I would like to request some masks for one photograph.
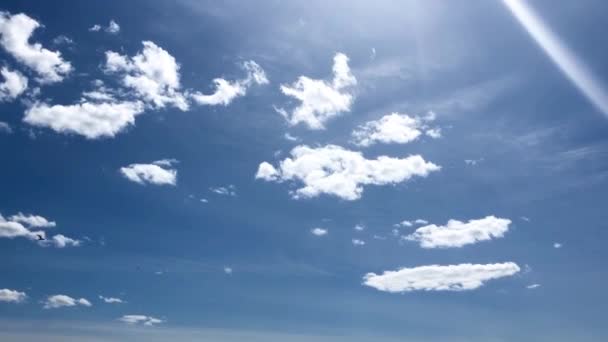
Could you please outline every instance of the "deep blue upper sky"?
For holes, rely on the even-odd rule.
[[[42,228],[48,239],[58,233],[79,241],[79,246],[46,246],[25,236],[0,239],[0,288],[27,293],[18,303],[0,300],[0,341],[167,341],[434,341],[605,341],[608,337],[604,316],[608,275],[605,268],[608,212],[604,209],[608,185],[608,119],[541,48],[501,1],[392,1],[209,2],[182,0],[80,2],[4,1],[0,6],[6,17],[22,13],[42,24],[29,40],[61,55],[73,68],[60,82],[44,83],[37,72],[0,45],[0,65],[28,77],[28,88],[18,96],[0,101],[0,212],[6,225],[17,213],[39,215],[56,222],[56,227]],[[293,192],[305,186],[301,180],[289,178],[279,164],[300,144],[318,151],[330,144],[361,153],[365,158],[421,156],[442,169],[385,185],[364,185],[360,198],[354,200],[326,193],[296,199]],[[107,72],[105,51],[114,51],[129,59],[142,51],[142,41],[150,41],[174,57],[178,65],[182,92],[214,93],[213,79],[244,80],[243,62],[254,61],[265,71],[269,83],[248,82],[246,92],[223,105],[199,104],[192,98],[186,112],[169,103],[161,109],[121,83],[123,74]],[[528,3],[590,73],[608,88],[608,51],[604,26],[608,3],[596,0],[559,3],[543,0]],[[133,122],[113,135],[92,138],[51,128],[59,120],[52,115],[43,126],[24,121],[27,111],[39,104],[68,105],[77,103],[97,78],[116,91],[114,101],[139,101],[145,107]],[[432,265],[493,264],[517,263],[519,271],[461,292],[427,288],[393,293],[364,285],[366,274]],[[304,123],[291,125],[276,109],[292,110],[301,102],[281,92],[281,84],[290,86],[301,76],[332,83],[333,57],[342,52],[357,83],[341,90],[353,97],[349,109],[326,121],[323,129],[311,129]],[[451,219],[466,222],[492,216],[512,221],[504,235],[448,248],[422,248],[418,242],[402,239],[423,224],[394,228],[400,221],[422,219],[441,227]],[[441,129],[441,138],[423,135],[406,143],[377,143],[368,147],[355,144],[350,134],[360,126],[394,112],[422,119],[430,110],[437,115],[430,125]],[[141,184],[129,180],[120,170],[133,164],[146,164],[175,158],[176,184]],[[93,304],[44,309],[49,297],[60,294],[86,299]],[[280,181],[256,179],[259,164],[266,161],[282,173]],[[144,315],[164,321],[153,326],[124,323],[124,315]],[[120,25],[119,33],[104,32],[111,19]],[[120,298],[126,303],[105,303],[98,295]],[[312,228],[327,229],[327,235],[315,236]],[[97,23],[103,27],[95,33],[88,29]],[[233,194],[214,193],[220,186]],[[63,34],[71,43],[54,40]]]

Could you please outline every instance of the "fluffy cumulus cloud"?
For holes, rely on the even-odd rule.
[[[136,93],[139,98],[157,108],[163,108],[167,105],[171,105],[176,107],[183,111],[188,110],[189,106],[187,99],[180,91],[181,86],[180,81],[179,65],[171,54],[151,41],[144,41],[142,50],[132,57],[127,56],[111,51],[106,51],[106,61],[105,70],[111,74],[118,74],[122,79],[122,84]]]
[[[103,301],[105,303],[113,304],[117,304],[124,303],[124,302],[122,299],[114,297],[107,297],[100,295],[99,294],[99,299]]]
[[[355,96],[351,92],[352,87],[358,83],[351,71],[348,64],[349,58],[344,54],[338,53],[334,56],[333,75],[333,80],[330,82],[323,80],[312,79],[305,76],[300,76],[297,81],[290,85],[281,85],[280,89],[284,95],[291,97],[300,102],[290,113],[284,109],[277,109],[278,112],[286,118],[290,125],[296,125],[300,123],[304,123],[311,129],[324,129],[327,121],[334,117],[339,115],[344,112],[349,112]]]
[[[90,139],[95,139],[103,137],[112,137],[121,131],[126,127],[134,124],[136,115],[143,113],[144,109],[143,103],[139,101],[129,101],[121,102],[117,101],[101,102],[93,102],[85,101],[85,102],[69,105],[51,105],[44,103],[36,103],[25,111],[24,122],[34,126],[43,127],[47,127],[57,132],[64,133],[73,133],[78,134]]]
[[[46,232],[40,229],[55,227],[56,223],[38,215],[27,215],[20,213],[16,215],[11,216],[7,219],[0,214],[0,238],[5,238],[12,239],[22,237],[33,241],[37,241],[40,246],[53,246],[59,248],[63,248],[69,246],[80,246],[81,241],[67,237],[61,234],[57,234],[50,238],[47,239]],[[33,230],[37,228],[39,230]]]
[[[512,276],[520,271],[520,267],[511,261],[506,263],[486,264],[433,265],[415,267],[411,268],[404,268],[394,271],[386,271],[381,274],[369,273],[365,275],[363,284],[385,292],[395,293],[417,291],[458,291],[473,290],[482,286],[489,280]]]
[[[291,158],[283,159],[277,168],[266,162],[261,163],[256,174],[256,178],[268,181],[297,181],[304,183],[302,187],[291,193],[294,198],[310,198],[325,194],[333,195],[346,200],[356,200],[361,197],[364,185],[380,185],[395,184],[410,180],[413,176],[425,177],[430,173],[440,170],[439,166],[424,160],[420,155],[414,155],[403,158],[394,158],[386,156],[381,156],[376,159],[367,159],[359,152],[348,150],[339,146],[331,145],[315,148],[300,144],[291,151]]]
[[[173,168],[173,164],[178,161],[171,159],[165,159],[163,160],[156,161],[150,164],[131,164],[125,167],[120,168],[120,171],[123,176],[129,180],[140,184],[169,185],[175,186],[177,181],[177,170]]]
[[[28,214],[28,215],[19,212],[18,214],[10,216],[11,221],[19,222],[27,225],[31,227],[35,227],[48,228],[56,226],[56,222],[50,221],[44,217],[37,215]]]
[[[116,34],[120,32],[120,26],[116,21],[112,20],[111,20],[108,25],[109,26],[103,27],[98,24],[96,24],[89,28],[88,30],[92,32],[98,32],[103,30],[107,33],[112,34]]]
[[[311,233],[316,236],[323,236],[327,234],[329,232],[325,229],[321,228],[318,227],[316,228],[311,229]]]
[[[16,98],[26,90],[28,86],[28,79],[24,75],[17,71],[13,71],[3,66],[0,70],[0,102],[12,100]]]
[[[27,298],[26,292],[22,292],[15,290],[8,289],[4,288],[6,289],[0,289],[0,302],[16,303],[20,303],[25,301]]]
[[[120,321],[127,324],[133,325],[138,324],[142,324],[146,326],[152,326],[157,324],[164,323],[164,321],[150,316],[142,315],[125,315],[118,319]]]
[[[195,92],[189,95],[195,102],[202,105],[221,105],[226,106],[232,102],[235,98],[246,95],[247,89],[255,84],[261,85],[268,84],[269,82],[263,69],[254,61],[246,61],[242,66],[248,75],[245,78],[234,81],[229,81],[222,78],[217,78],[213,80],[215,87],[215,91],[211,94],[204,94],[200,92]]]
[[[93,305],[86,299],[82,298],[77,299],[66,295],[59,294],[57,295],[53,295],[48,297],[44,302],[44,309],[52,309],[64,307],[82,306],[89,307]]]
[[[0,12],[0,45],[19,62],[27,66],[38,74],[38,81],[45,83],[50,83],[62,81],[66,75],[70,73],[72,69],[71,64],[63,59],[60,52],[56,51],[51,51],[45,48],[39,43],[29,43],[33,32],[42,25],[32,18],[24,14],[20,14],[12,15],[6,12]]]
[[[420,246],[424,248],[444,248],[461,247],[465,245],[472,244],[482,241],[490,240],[494,238],[501,238],[508,230],[512,220],[492,216],[488,216],[484,218],[471,220],[465,222],[454,220],[449,220],[445,226],[438,226],[434,224],[424,226],[419,228],[413,233],[403,238],[407,240],[419,242]]]
[[[411,142],[417,139],[424,133],[436,139],[441,136],[438,128],[428,128],[429,122],[434,121],[436,117],[433,113],[423,117],[413,117],[406,114],[395,113],[391,113],[377,120],[370,121],[358,127],[352,134],[352,139],[354,144],[365,147],[378,143],[392,143],[403,144]]]

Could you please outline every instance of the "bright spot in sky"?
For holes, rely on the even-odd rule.
[[[600,84],[590,73],[585,66],[559,39],[543,22],[542,20],[524,0],[502,0],[507,7],[528,32],[537,43],[560,69],[590,101],[594,105],[603,113],[608,116],[608,97]]]

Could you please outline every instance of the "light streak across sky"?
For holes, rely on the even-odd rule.
[[[506,6],[532,37],[536,42],[574,85],[581,91],[586,98],[605,115],[608,116],[608,96],[600,84],[588,70],[586,66],[560,40],[524,0],[503,0]]]

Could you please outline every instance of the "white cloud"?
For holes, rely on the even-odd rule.
[[[12,129],[10,125],[8,123],[0,121],[0,133],[5,133],[10,134],[12,133]]]
[[[31,240],[38,240],[37,235],[44,237],[46,236],[44,231],[32,231],[21,223],[10,220],[6,220],[0,213],[0,238],[7,238],[11,239],[19,237],[24,237]]]
[[[424,248],[446,248],[461,247],[468,244],[473,244],[481,241],[490,240],[494,238],[501,238],[508,231],[511,220],[492,216],[488,216],[482,219],[470,220],[467,223],[456,220],[449,220],[446,226],[439,226],[432,224],[418,228],[414,233],[404,237],[407,240],[419,242],[420,246]]]
[[[412,227],[413,225],[414,224],[410,221],[408,220],[404,220],[394,225],[396,227]]]
[[[119,74],[122,78],[122,82],[124,86],[133,90],[138,97],[157,108],[163,108],[167,105],[172,105],[183,111],[189,110],[189,105],[186,98],[180,91],[181,86],[180,81],[179,66],[174,57],[165,50],[150,41],[142,41],[143,49],[133,57],[128,57],[112,51],[106,51],[106,63],[105,68],[106,72]]]
[[[26,90],[28,86],[28,79],[24,75],[17,71],[12,71],[5,67],[0,68],[1,81],[2,78],[3,80],[0,84],[0,102],[5,101],[12,100],[16,98]]]
[[[561,248],[563,245],[561,243],[557,243],[557,242],[553,244],[553,247],[557,249]]]
[[[3,289],[0,289],[0,302],[19,303],[20,303],[26,300],[27,296],[25,292],[21,292],[16,290],[6,289],[7,288]]]
[[[355,96],[346,90],[357,84],[357,80],[352,74],[348,65],[348,58],[345,54],[337,53],[334,57],[333,74],[333,78],[332,82],[327,82],[323,80],[317,80],[304,76],[300,76],[296,82],[290,85],[281,85],[280,90],[287,96],[292,97],[301,102],[299,106],[295,107],[290,114],[285,109],[277,109],[278,112],[286,118],[290,125],[296,125],[299,123],[304,123],[311,129],[324,129],[324,126],[327,121],[343,112],[349,112]]]
[[[31,227],[47,228],[56,226],[56,222],[50,221],[44,217],[37,215],[26,215],[20,212],[18,214],[10,216],[9,220],[22,223]]]
[[[464,160],[465,164],[472,166],[475,166],[482,161],[483,161],[483,158],[479,158],[481,159],[466,159]]]
[[[530,222],[530,218],[529,218],[525,216],[522,216],[520,217],[523,221]]]
[[[44,303],[44,309],[51,309],[63,307],[84,306],[89,307],[93,305],[85,298],[76,299],[66,295],[58,294],[60,295],[53,295],[48,297]]]
[[[224,267],[224,273],[229,275],[233,273],[233,269],[230,267]]]
[[[358,224],[354,226],[354,229],[357,231],[363,231],[365,228],[365,226],[360,224]]]
[[[541,286],[540,284],[532,284],[530,285],[529,285],[525,288],[530,289],[535,289]]]
[[[110,34],[116,34],[120,32],[120,26],[116,21],[112,20],[111,20],[108,25],[109,26],[103,27],[102,25],[96,24],[89,28],[88,31],[93,32],[98,32],[102,30]]]
[[[167,185],[171,185],[175,186],[177,181],[177,171],[171,165],[177,161],[165,159],[148,164],[131,164],[125,167],[120,168],[120,172],[124,175],[123,176],[131,181],[141,184]]]
[[[39,241],[43,245],[52,245],[55,247],[60,248],[64,248],[70,246],[77,247],[81,245],[81,241],[79,240],[70,238],[65,236],[61,234],[56,234],[58,235],[54,235],[50,240]]]
[[[164,323],[164,321],[150,316],[142,315],[125,315],[120,318],[119,317],[119,321],[129,324],[133,325],[138,324],[142,324],[146,326],[152,326],[156,324]]]
[[[415,222],[417,224],[424,224],[422,225],[428,224],[428,221],[423,219],[416,219]]]
[[[58,45],[70,45],[74,43],[74,41],[70,38],[64,35],[59,35],[53,39],[53,44]]]
[[[364,276],[364,285],[372,287],[378,290],[392,293],[407,292],[420,290],[429,291],[463,291],[476,289],[484,285],[484,283],[490,280],[514,275],[520,271],[519,266],[511,261],[506,263],[486,264],[433,265],[415,267],[413,268],[402,268],[396,271],[386,271],[379,275],[373,273],[369,273]]]
[[[318,228],[311,229],[311,233],[316,236],[323,236],[327,234],[329,232],[325,229],[321,228],[316,227]]]
[[[7,12],[0,12],[0,45],[11,55],[17,60],[33,70],[39,75],[38,80],[42,83],[50,83],[62,81],[66,75],[70,73],[72,69],[71,64],[63,60],[59,51],[51,51],[45,48],[39,43],[30,44],[29,42],[34,30],[41,26],[37,21],[24,14],[20,14],[12,15]]]
[[[413,155],[402,159],[383,156],[376,159],[365,159],[361,152],[351,151],[335,145],[327,145],[323,147],[313,148],[303,145],[294,148],[291,152],[292,158],[287,158],[280,162],[278,169],[266,162],[261,163],[256,174],[256,178],[268,181],[300,181],[305,185],[291,194],[295,198],[310,198],[318,196],[323,193],[336,196],[346,200],[356,200],[361,197],[364,185],[380,185],[395,184],[406,181],[415,176],[426,177],[429,173],[440,170],[440,167],[430,162],[426,162],[420,155]]]
[[[214,187],[210,187],[209,190],[219,195],[226,196],[231,196],[233,197],[237,195],[236,191],[236,187],[231,184],[227,186]]]
[[[427,129],[425,133],[433,138],[437,138],[441,136],[439,128],[428,129],[427,123],[435,119],[435,115],[428,115],[424,117],[413,117],[406,114],[395,113],[391,113],[377,120],[367,122],[357,128],[359,129],[352,131],[353,143],[359,146],[367,147],[377,143],[392,143],[403,144],[411,142],[417,139],[423,132],[423,130]]]
[[[247,73],[246,78],[231,82],[221,78],[217,78],[213,80],[216,89],[214,93],[210,95],[206,95],[200,92],[197,92],[190,94],[191,98],[197,103],[203,105],[222,105],[226,106],[232,102],[235,98],[246,95],[247,89],[254,84],[262,85],[270,83],[269,82],[263,69],[254,61],[245,61],[242,66]]]
[[[288,133],[285,133],[284,136],[285,139],[289,141],[295,142],[299,141],[299,138]]]
[[[208,203],[209,202],[208,199],[204,198],[202,198],[201,197],[200,202],[204,203]]]
[[[111,20],[108,26],[105,30],[108,33],[112,34],[116,34],[120,31],[120,27],[118,23],[113,20]]]
[[[365,241],[358,239],[352,239],[352,244],[355,246],[364,246],[366,244]]]
[[[90,139],[95,139],[103,137],[112,137],[128,126],[134,124],[135,120],[135,116],[140,114],[144,111],[144,107],[142,103],[138,101],[127,101],[125,102],[103,102],[99,103],[91,102],[86,102],[70,105],[54,105],[50,106],[44,103],[36,103],[25,112],[24,121],[29,124],[42,127],[48,127],[57,132],[64,133],[76,133]]]
[[[124,303],[124,301],[122,299],[114,297],[107,297],[100,295],[99,294],[99,299],[103,300],[106,303],[113,304],[117,304]]]

